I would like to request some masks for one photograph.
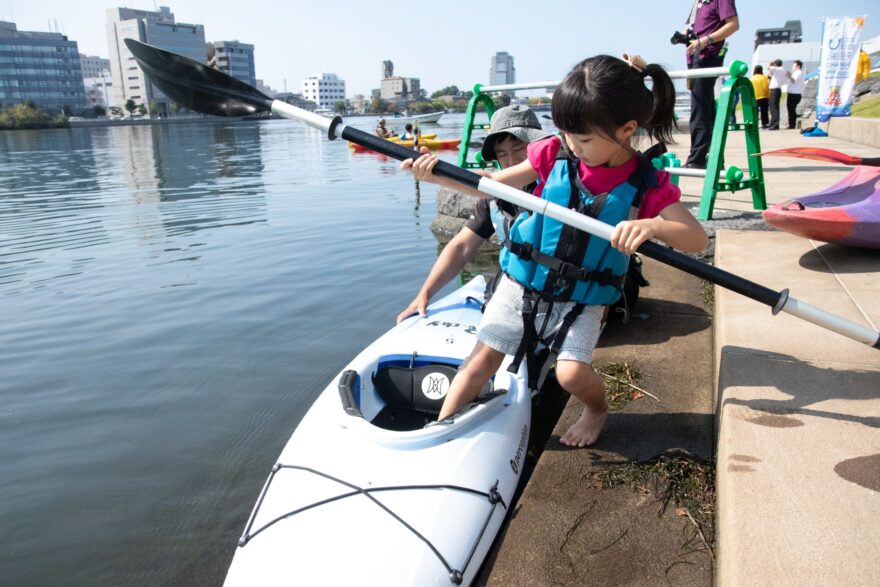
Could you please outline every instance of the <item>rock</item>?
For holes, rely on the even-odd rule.
[[[476,198],[445,187],[439,187],[437,194],[437,213],[454,218],[468,219],[473,213],[477,200]]]

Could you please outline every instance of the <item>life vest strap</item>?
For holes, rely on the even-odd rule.
[[[541,369],[536,385],[539,390],[542,386],[549,372],[549,370],[555,363],[560,353],[561,347],[571,327],[575,321],[581,314],[586,305],[582,303],[578,303],[565,315],[559,329],[548,347],[548,352]]]
[[[534,261],[549,268],[555,275],[566,280],[574,280],[588,282],[595,282],[602,286],[622,287],[625,277],[622,275],[618,276],[614,275],[611,269],[607,268],[601,271],[589,270],[582,266],[574,264],[535,249],[530,243],[519,243],[508,240],[503,245],[520,259]]]

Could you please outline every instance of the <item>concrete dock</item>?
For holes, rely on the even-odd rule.
[[[480,582],[489,585],[615,585],[880,584],[880,380],[880,351],[786,314],[772,315],[770,308],[716,286],[713,303],[702,280],[648,260],[644,270],[649,280],[631,325],[612,325],[603,336],[594,358],[596,366],[625,362],[638,365],[645,377],[639,385],[658,399],[643,395],[612,414],[596,446],[570,450],[557,440],[581,412],[577,402],[568,403],[511,517],[494,558],[488,562]],[[789,287],[792,297],[876,330],[880,323],[880,250],[854,249],[812,241],[766,229],[747,192],[719,195],[708,229],[714,236],[714,264],[777,291]],[[641,463],[676,454],[716,464],[716,527],[700,534],[689,512],[658,499],[656,487],[604,489],[596,477],[619,463]],[[851,167],[787,158],[764,159],[768,206],[827,187],[844,176]],[[879,156],[878,150],[829,138],[804,138],[795,131],[761,132],[762,150],[799,146],[822,146],[855,155]],[[747,170],[743,133],[730,133],[725,161]],[[696,213],[703,181],[682,177],[683,200]],[[679,144],[671,149],[686,159],[689,137],[677,134]],[[731,220],[742,223],[749,230],[730,230]]]

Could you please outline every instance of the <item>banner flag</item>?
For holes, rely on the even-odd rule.
[[[850,116],[852,96],[857,70],[861,36],[865,21],[864,17],[824,18],[822,35],[816,115],[819,122],[827,122],[831,116]]]

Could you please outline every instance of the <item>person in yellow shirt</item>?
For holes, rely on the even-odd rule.
[[[761,65],[756,65],[753,70],[753,75],[750,80],[753,86],[758,109],[760,113],[761,125],[762,130],[769,128],[769,99],[770,95],[769,84],[769,77],[763,73],[763,69]]]
[[[869,55],[862,49],[860,49],[859,54],[857,70],[856,81],[857,82],[861,81],[870,77],[871,61]]]

